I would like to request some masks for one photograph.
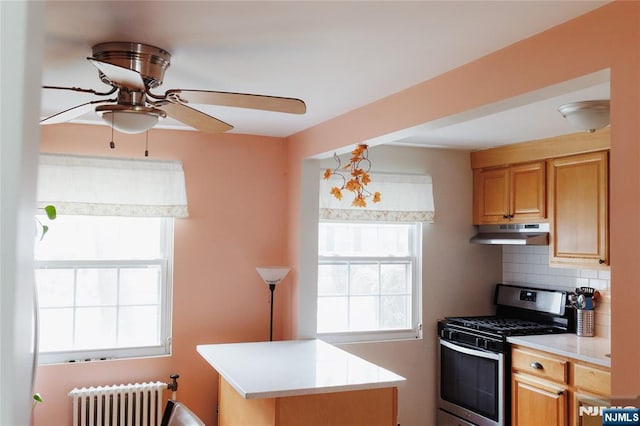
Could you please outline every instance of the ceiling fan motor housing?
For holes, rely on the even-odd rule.
[[[170,64],[171,54],[165,50],[154,46],[141,43],[131,42],[107,42],[94,45],[92,49],[94,59],[134,70],[139,72],[148,88],[154,88],[162,84],[165,72]],[[99,72],[100,79],[107,84],[111,84],[107,76]]]

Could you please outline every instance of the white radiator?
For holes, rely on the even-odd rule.
[[[69,392],[69,396],[73,398],[73,426],[159,426],[161,421],[164,407],[163,390],[169,386],[165,383],[157,382],[107,386],[75,388]]]

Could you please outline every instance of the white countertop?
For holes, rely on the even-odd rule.
[[[405,378],[320,340],[295,340],[287,341],[203,345],[197,345],[197,352],[245,399],[268,398],[398,386]]]
[[[610,340],[602,337],[581,337],[574,334],[552,334],[548,335],[522,336],[514,336],[506,338],[508,342],[548,352],[591,363],[607,367],[611,367],[611,359],[605,355],[610,353]]]

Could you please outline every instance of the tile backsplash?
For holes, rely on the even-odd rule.
[[[573,291],[577,287],[588,286],[597,289],[602,297],[596,308],[595,317],[595,336],[610,337],[610,320],[611,316],[610,303],[610,270],[580,269],[549,267],[549,246],[516,246],[504,245],[502,255],[502,278],[504,283],[525,283],[537,287]]]

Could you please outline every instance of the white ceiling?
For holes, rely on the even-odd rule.
[[[154,91],[160,93],[173,88],[228,91],[302,98],[308,106],[305,116],[224,107],[196,106],[201,110],[235,126],[232,132],[273,136],[287,136],[426,80],[603,5],[606,1],[576,1],[394,1],[383,2],[353,1],[250,2],[193,1],[48,1],[46,5],[43,84],[105,90],[96,70],[85,58],[91,55],[91,45],[107,41],[137,41],[162,47],[172,54],[171,64],[165,75],[164,84]],[[434,123],[430,123],[389,136],[386,141],[414,145],[445,146],[473,149],[573,132],[556,110],[559,104],[576,100],[609,98],[608,73],[600,73]],[[66,91],[43,90],[42,113],[44,117],[93,99],[91,95]],[[97,115],[90,112],[76,121],[98,123]],[[163,126],[180,128],[180,123],[166,119]]]

